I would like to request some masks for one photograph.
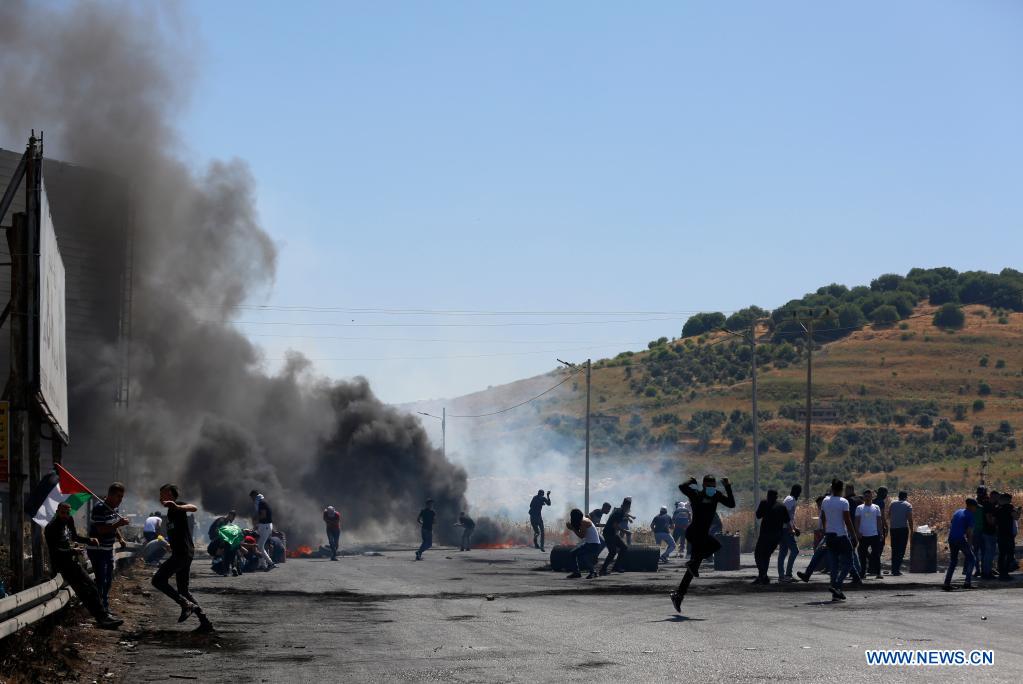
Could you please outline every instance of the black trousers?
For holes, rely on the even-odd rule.
[[[533,531],[534,541],[534,546],[543,549],[545,545],[545,531],[543,517],[530,517],[530,523]]]
[[[613,569],[617,570],[621,568],[626,554],[628,550],[628,545],[621,538],[617,532],[612,532],[605,535],[605,543],[608,550],[608,554],[602,566],[601,572],[606,572],[609,565],[614,561]]]
[[[780,535],[760,533],[754,551],[754,555],[759,577],[767,577],[770,564],[771,557],[778,546],[781,539]]]
[[[170,558],[163,562],[159,567],[152,580],[152,585],[158,589],[180,605],[184,605],[185,601],[198,605],[198,603],[189,591],[189,579],[190,568],[193,558],[188,556],[172,554]],[[172,575],[175,579],[176,589],[170,585],[169,580]]]
[[[686,538],[690,545],[692,562],[698,567],[703,561],[716,553],[721,548],[721,544],[708,532],[695,531],[691,525],[686,532]]]
[[[998,540],[998,572],[1001,577],[1006,577],[1013,571],[1015,558],[1014,554],[1015,546],[1015,537],[1000,536]]]
[[[861,572],[864,577],[868,575],[877,575],[881,573],[880,566],[880,557],[882,545],[882,538],[878,535],[860,537],[860,545],[857,550]]]
[[[106,611],[103,607],[98,588],[78,562],[73,558],[51,558],[51,565],[55,573],[59,573],[75,593],[89,612],[94,618],[99,619],[106,615]]]
[[[901,567],[904,559],[909,537],[909,527],[903,528],[891,528],[890,533],[891,537],[892,559],[892,572],[901,572]]]

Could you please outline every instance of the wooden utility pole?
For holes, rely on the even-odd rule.
[[[807,334],[807,373],[806,396],[806,407],[804,443],[804,477],[803,490],[806,496],[810,498],[811,437],[812,409],[812,369],[813,335],[814,322],[811,317],[805,330]]]
[[[752,428],[753,450],[753,464],[754,468],[753,477],[754,496],[753,505],[758,507],[760,499],[760,457],[759,452],[758,429],[759,416],[758,411],[757,364],[757,347],[756,328],[758,321],[754,320],[750,326],[749,339],[752,355],[751,361],[752,379]]]
[[[591,401],[591,359],[587,359],[586,364],[586,405],[585,428],[585,483],[584,506],[585,515],[587,515],[590,509],[589,505],[590,485],[590,423]]]

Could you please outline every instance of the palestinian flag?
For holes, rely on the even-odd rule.
[[[40,481],[26,501],[26,511],[38,525],[45,527],[55,516],[58,505],[67,502],[70,506],[73,514],[94,496],[88,488],[59,464],[55,464],[55,472],[48,473]]]

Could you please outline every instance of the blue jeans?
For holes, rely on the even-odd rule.
[[[782,533],[780,542],[778,559],[777,563],[779,578],[792,575],[793,566],[798,554],[798,543],[791,529],[784,529]],[[785,563],[786,555],[788,558],[787,568]]]
[[[997,538],[995,534],[989,534],[985,533],[983,536],[983,555],[981,567],[981,572],[983,577],[990,577],[992,574],[992,566],[996,556],[996,548]]]
[[[960,541],[949,541],[950,558],[944,581],[945,586],[949,586],[957,566],[959,553],[962,552],[964,556],[964,560],[963,573],[965,577],[964,586],[970,586],[972,574],[976,560],[972,548],[964,539]]]
[[[585,543],[578,546],[572,550],[571,554],[575,572],[579,572],[583,564],[579,562],[581,558],[585,560],[585,567],[592,572],[595,568],[598,556],[604,545],[600,543]]]
[[[88,549],[87,554],[95,575],[95,581],[100,597],[102,605],[105,610],[109,610],[109,592],[111,588],[114,571],[114,555],[112,550],[100,550]]]
[[[340,542],[340,529],[335,529],[327,526],[326,531],[328,539],[328,544],[332,553],[332,558],[336,558]]]
[[[831,561],[831,584],[840,590],[845,579],[853,565],[854,556],[850,540],[845,536],[840,536],[834,533],[828,533],[825,538]]]
[[[422,543],[417,553],[421,556],[424,551],[430,549],[432,546],[432,529],[423,528],[421,532]]]
[[[676,547],[676,545],[672,535],[666,532],[657,532],[655,535],[655,539],[659,547],[662,542],[667,545],[665,550],[661,555],[661,560],[666,562]]]
[[[804,571],[807,576],[811,575],[815,572],[817,568],[823,564],[830,568],[830,555],[828,552],[827,544],[823,539],[816,547],[809,563]]]

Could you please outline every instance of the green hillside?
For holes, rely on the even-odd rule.
[[[990,458],[986,479],[1000,486],[1023,487],[1023,475],[1015,430],[1023,425],[1023,275],[1008,268],[999,274],[958,273],[950,269],[915,269],[905,276],[885,275],[862,287],[828,285],[769,313],[754,306],[728,317],[711,312],[690,318],[678,338],[663,337],[650,343],[648,350],[595,361],[592,376],[592,445],[594,462],[644,464],[656,472],[677,472],[680,460],[692,473],[705,468],[729,475],[740,488],[749,488],[752,479],[751,346],[719,328],[746,329],[754,318],[767,318],[756,326],[763,486],[785,487],[802,479],[803,422],[806,381],[806,335],[798,322],[814,317],[812,471],[814,490],[837,475],[861,484],[957,490],[977,482],[982,457]],[[533,449],[578,450],[583,434],[585,383],[580,374],[544,397],[510,413],[474,421],[473,432],[476,448],[486,449],[488,443],[526,443]],[[450,413],[484,412],[531,397],[565,377],[566,370],[557,371],[445,402]]]

